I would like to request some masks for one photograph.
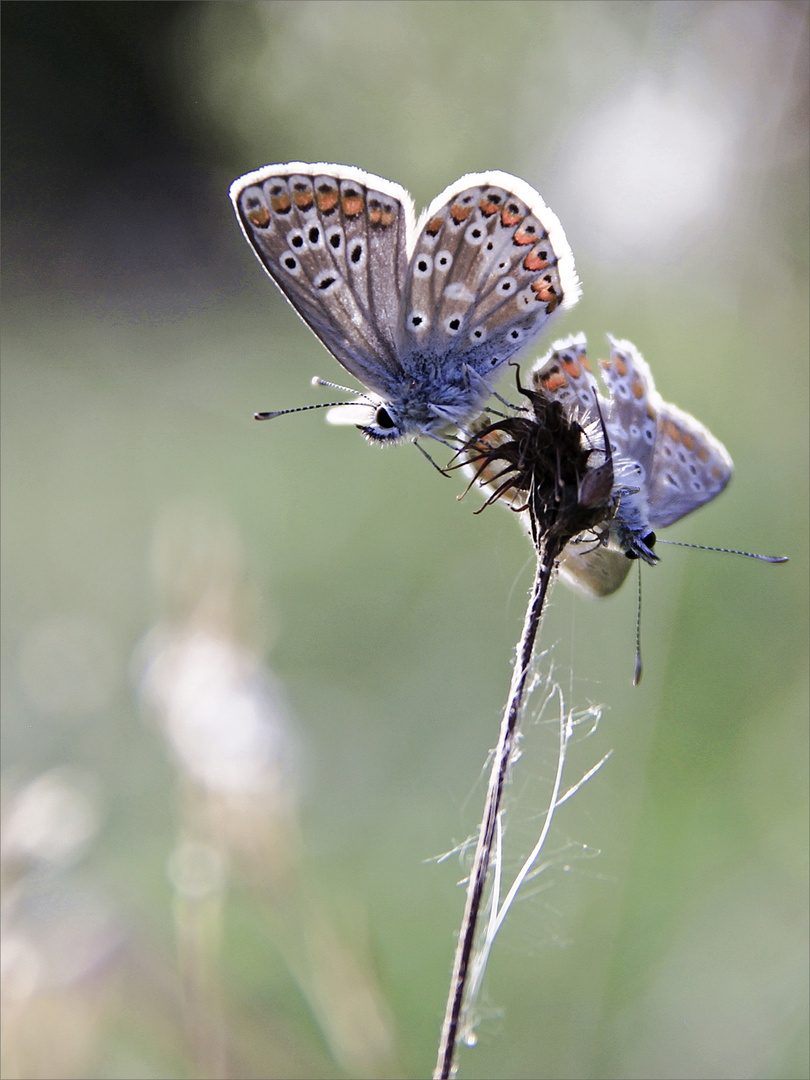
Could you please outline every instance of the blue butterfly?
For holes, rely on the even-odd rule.
[[[365,385],[356,402],[331,408],[330,421],[357,425],[372,442],[389,442],[426,435],[440,438],[443,431],[469,422],[480,413],[505,362],[543,330],[551,316],[574,305],[580,294],[573,257],[559,221],[528,183],[500,171],[466,175],[440,194],[416,222],[412,198],[401,186],[351,166],[295,163],[265,166],[236,180],[229,191],[242,229],[260,262],[302,318],[344,368]]]

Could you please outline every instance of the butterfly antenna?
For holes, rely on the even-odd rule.
[[[323,379],[317,376],[311,379],[311,386],[320,386],[340,390],[346,393],[354,395],[357,397],[364,398],[370,402],[373,400],[368,394],[362,391],[340,385]]]
[[[316,409],[338,407],[346,405],[352,405],[356,402],[330,402],[326,403],[312,404],[288,409],[275,411],[254,413],[254,419],[259,420],[269,420],[283,415]]]
[[[633,680],[633,685],[638,686],[641,680],[643,670],[641,654],[641,626],[642,592],[641,563],[639,559],[638,566],[638,598],[637,613],[636,636],[636,647],[635,666]]]
[[[732,549],[728,549],[663,539],[657,539],[657,544],[667,544],[701,550],[738,555],[773,564],[781,563],[785,563],[789,561],[788,557],[784,556],[771,556]]]
[[[283,415],[316,409],[338,407],[357,404],[355,400],[347,402],[331,402],[314,404],[283,410],[267,412],[258,412],[253,415],[256,420],[268,420]],[[324,380],[317,376],[312,378],[311,385],[325,387],[340,390],[357,398],[364,398],[371,403],[373,400],[367,393]]]

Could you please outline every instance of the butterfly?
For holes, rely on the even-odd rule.
[[[500,171],[466,175],[443,191],[416,222],[412,199],[403,187],[352,166],[296,163],[267,166],[235,180],[229,191],[242,231],[262,265],[296,311],[341,365],[366,387],[355,402],[333,407],[327,419],[357,426],[371,442],[389,442],[426,435],[440,439],[444,429],[468,423],[480,413],[505,362],[540,333],[553,314],[571,307],[581,295],[572,253],[557,217],[526,182]]]
[[[732,476],[733,464],[724,446],[695,418],[662,399],[656,390],[650,369],[633,344],[608,336],[611,356],[599,366],[610,396],[602,395],[589,365],[584,334],[558,341],[529,374],[529,391],[560,404],[569,423],[577,426],[590,455],[580,480],[579,510],[588,513],[594,521],[581,535],[571,537],[559,560],[560,578],[593,596],[606,596],[616,591],[626,578],[634,559],[657,563],[655,530],[671,525],[721,494]],[[509,421],[481,428],[465,469],[491,492],[498,491],[514,509],[524,510],[533,481],[531,460],[522,460],[519,471],[499,472],[494,462],[504,460],[504,429]],[[528,416],[528,409],[522,406],[517,415]]]

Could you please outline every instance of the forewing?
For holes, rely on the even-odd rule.
[[[577,334],[554,343],[548,353],[534,365],[530,374],[530,388],[543,391],[551,398],[560,402],[571,419],[576,419],[584,428],[599,420],[600,409],[607,420],[608,402],[598,394],[598,387],[587,356],[586,340],[584,334]]]
[[[268,166],[235,180],[229,191],[242,229],[260,262],[291,304],[336,359],[366,386],[388,398],[401,380],[396,337],[401,295],[405,286],[409,246],[414,232],[414,211],[410,196],[401,186],[346,165],[294,163]]]
[[[518,178],[499,172],[466,175],[445,190],[421,216],[402,300],[400,336],[403,357],[432,355],[449,364],[466,364],[484,378],[542,331],[552,314],[574,305],[580,293],[573,256],[558,219],[535,190]]]
[[[663,403],[655,388],[650,369],[634,345],[628,341],[620,341],[608,335],[610,346],[610,360],[600,362],[603,378],[610,393],[610,401],[606,421],[613,450],[631,470],[629,478],[642,489],[648,483],[652,472],[657,430],[657,417]]]

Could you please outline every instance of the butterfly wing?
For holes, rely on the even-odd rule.
[[[541,390],[548,396],[561,403],[570,417],[576,420],[584,427],[600,419],[597,407],[597,398],[602,412],[607,420],[608,402],[598,394],[598,387],[588,362],[586,340],[584,334],[576,334],[553,344],[550,350],[532,369],[530,376],[531,389]]]
[[[649,368],[633,345],[626,341],[618,341],[609,336],[612,357],[603,367],[605,380],[611,389],[613,401],[611,420],[617,424],[617,442],[621,453],[642,466],[641,483],[646,486],[647,520],[652,529],[666,527],[713,499],[726,487],[734,467],[724,446],[695,418],[662,399],[655,388]]]
[[[603,545],[595,546],[593,541],[570,542],[565,548],[559,563],[560,578],[590,596],[600,598],[613,594],[623,583],[631,570],[632,562],[623,552]]]
[[[634,345],[628,341],[620,341],[608,335],[610,346],[610,357],[608,361],[600,361],[603,378],[610,393],[610,401],[606,421],[609,435],[614,452],[628,470],[623,477],[630,486],[645,487],[654,467],[654,456],[657,433],[657,418],[663,403],[655,388],[650,369]]]
[[[393,395],[402,378],[397,352],[397,329],[401,296],[406,282],[409,246],[412,242],[415,215],[410,195],[398,185],[347,165],[293,163],[266,166],[233,182],[230,193],[242,230],[262,265],[304,321],[342,365],[370,389],[387,398]]]
[[[405,364],[409,357],[431,355],[448,367],[466,365],[489,381],[493,371],[540,332],[554,312],[573,306],[580,294],[573,256],[559,221],[535,190],[518,178],[499,172],[466,175],[439,195],[421,216],[402,298],[400,340]]]
[[[689,414],[668,403],[663,403],[658,415],[654,460],[648,493],[649,520],[653,528],[661,528],[672,524],[711,500],[723,491],[730,479],[733,471],[732,461],[724,446],[698,421]]]

